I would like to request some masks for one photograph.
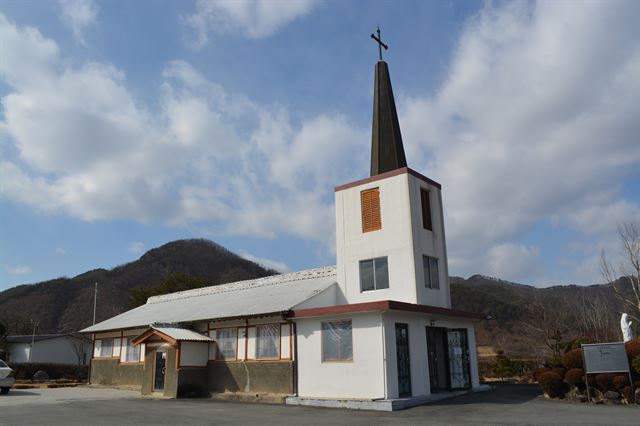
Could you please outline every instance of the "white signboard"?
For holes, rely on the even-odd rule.
[[[617,372],[629,372],[629,367],[628,360],[624,342],[618,342],[616,343],[586,344],[582,345],[585,369],[586,374]]]

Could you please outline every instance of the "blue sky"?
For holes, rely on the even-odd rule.
[[[76,274],[98,267],[108,268],[137,259],[144,251],[179,238],[209,238],[246,257],[285,271],[334,264],[333,186],[368,176],[373,69],[378,50],[369,35],[379,25],[390,50],[383,52],[390,68],[409,166],[443,184],[450,273],[463,276],[479,273],[536,285],[599,282],[598,257],[602,248],[617,256],[616,227],[619,222],[640,219],[640,33],[634,20],[640,13],[638,2],[504,2],[450,1],[417,2],[257,1],[104,2],[86,0],[53,2],[3,1],[0,13],[0,288]]]

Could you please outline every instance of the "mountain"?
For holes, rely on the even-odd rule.
[[[235,254],[213,242],[201,239],[174,241],[147,252],[136,261],[109,269],[95,269],[71,278],[61,278],[29,285],[22,285],[0,292],[0,320],[7,325],[9,334],[31,334],[31,319],[38,321],[36,333],[50,333],[73,332],[92,324],[94,284],[98,282],[98,294],[96,314],[97,323],[129,309],[129,291],[136,287],[157,287],[165,279],[173,274],[180,273],[203,279],[210,285],[214,285],[276,274],[274,270],[267,269]]]
[[[133,288],[148,288],[157,287],[175,274],[185,274],[207,285],[213,285],[271,275],[277,273],[240,257],[217,244],[207,240],[178,240],[148,251],[139,260],[110,269],[95,269],[71,278],[61,278],[31,285],[23,285],[0,292],[0,318],[8,327],[9,334],[28,334],[32,332],[30,318],[38,320],[37,333],[73,332],[92,324],[94,283],[99,282],[99,288],[96,318],[98,322],[130,309],[130,293]],[[474,274],[470,278],[450,277],[452,308],[485,314],[491,318],[476,324],[477,342],[482,355],[491,355],[501,348],[511,358],[541,358],[563,348],[566,341],[581,336],[588,336],[597,341],[619,340],[619,314],[623,308],[609,285],[578,286],[574,285],[538,288]]]

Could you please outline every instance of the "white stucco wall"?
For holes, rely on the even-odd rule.
[[[336,212],[336,237],[337,277],[338,283],[348,303],[355,303],[379,300],[396,300],[416,304],[415,272],[411,230],[411,217],[409,209],[410,203],[408,185],[408,174],[405,173],[341,190],[335,192]],[[360,292],[359,261],[384,256],[388,258],[389,280],[389,288],[364,292]],[[361,214],[361,191],[379,187],[382,226],[380,230],[363,233]]]
[[[208,343],[204,342],[190,342],[184,341],[180,343],[180,366],[206,366],[208,359]]]
[[[384,398],[384,364],[380,313],[362,313],[354,315],[344,315],[328,318],[312,318],[295,320],[297,324],[298,356],[298,395],[304,397],[357,398]],[[322,362],[321,321],[352,319],[353,353],[353,362]]]

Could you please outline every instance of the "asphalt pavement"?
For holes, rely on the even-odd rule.
[[[205,399],[158,400],[141,398],[138,392],[99,388],[72,388],[13,390],[7,395],[0,396],[0,425],[215,425],[324,425],[464,425],[640,425],[640,406],[605,406],[546,400],[540,397],[537,386],[521,385],[501,385],[490,391],[456,398],[392,413],[292,406],[213,401]]]

